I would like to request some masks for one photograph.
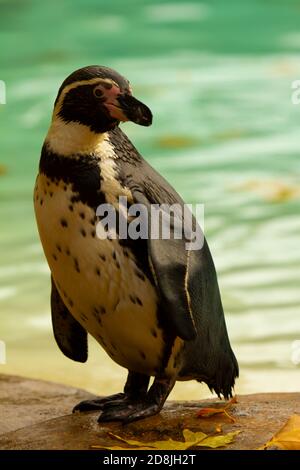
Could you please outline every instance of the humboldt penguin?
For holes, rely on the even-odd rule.
[[[79,403],[73,411],[101,410],[99,422],[118,420],[126,423],[156,414],[160,411],[177,380],[196,380],[204,383],[220,397],[230,398],[238,371],[238,365],[229,342],[215,268],[206,240],[198,250],[187,250],[185,238],[172,236],[175,225],[171,223],[170,237],[120,237],[117,223],[115,236],[104,236],[103,217],[98,215],[97,208],[109,203],[120,215],[119,197],[126,197],[129,206],[140,204],[149,209],[148,220],[151,224],[151,205],[178,204],[183,207],[183,201],[170,184],[147,163],[119,127],[120,122],[131,121],[144,127],[152,124],[152,114],[149,108],[134,97],[128,80],[112,69],[102,66],[88,66],[72,73],[61,85],[55,102],[51,125],[43,145],[34,194],[35,212],[40,238],[51,273],[51,308],[54,337],[61,351],[72,360],[85,362],[88,356],[87,334],[92,335],[114,362],[129,370],[123,393]],[[124,212],[125,221],[128,225],[131,218]],[[150,377],[155,380],[149,388]],[[193,217],[193,226],[199,227]]]

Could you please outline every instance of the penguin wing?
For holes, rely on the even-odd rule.
[[[61,351],[69,358],[78,362],[86,362],[88,355],[87,332],[75,319],[70,313],[63,302],[52,278],[51,279],[51,283],[52,287],[51,292],[51,307],[53,331],[55,339]]]
[[[192,252],[186,250],[185,245],[187,240],[183,239],[174,239],[175,224],[170,220],[170,236],[168,239],[158,238],[151,238],[151,235],[148,236],[148,257],[151,270],[162,300],[168,314],[178,336],[185,340],[189,340],[194,339],[197,335],[194,318],[194,313],[192,307],[191,296],[194,293],[190,291],[188,279],[191,274],[189,271],[189,260]],[[148,225],[149,229],[153,223],[151,209],[151,203],[144,193],[133,187],[132,194],[135,202],[142,205],[147,208]],[[155,204],[163,203],[158,196],[155,200]]]
[[[195,321],[194,300],[195,294],[194,290],[195,282],[190,281],[198,274],[197,263],[189,261],[198,255],[186,249],[186,238],[174,239],[175,223],[171,221],[170,228],[170,237],[166,239],[161,238],[155,239],[148,235],[148,255],[150,267],[158,290],[168,315],[178,336],[185,340],[193,340],[197,335]],[[184,203],[180,197],[164,178],[160,175],[139,155],[128,139],[124,150],[133,157],[119,161],[119,175],[123,183],[131,192],[135,203],[141,204],[147,208],[148,228],[152,225],[151,204],[176,204],[182,208]],[[193,226],[201,231],[194,217],[190,214]],[[136,156],[136,161],[131,160]]]

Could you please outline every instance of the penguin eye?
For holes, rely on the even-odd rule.
[[[101,89],[99,87],[95,87],[93,91],[95,97],[100,98],[104,97],[103,96],[103,93]]]

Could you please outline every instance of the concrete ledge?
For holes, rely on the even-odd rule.
[[[239,396],[237,404],[232,406],[230,412],[237,422],[233,423],[223,415],[216,415],[209,418],[197,418],[196,413],[202,407],[222,407],[222,402],[214,400],[191,401],[181,402],[169,401],[160,415],[125,426],[115,423],[110,423],[100,426],[97,422],[98,412],[70,415],[72,407],[81,400],[92,396],[87,392],[58,384],[5,375],[0,375],[0,409],[1,423],[0,450],[65,449],[89,450],[94,445],[116,445],[116,441],[110,438],[106,432],[110,431],[131,438],[146,441],[153,440],[174,439],[181,440],[182,430],[188,428],[193,431],[202,431],[208,434],[215,433],[216,426],[221,425],[223,433],[240,430],[241,432],[227,449],[256,449],[269,440],[283,425],[292,414],[300,412],[300,394],[294,393],[259,394]]]

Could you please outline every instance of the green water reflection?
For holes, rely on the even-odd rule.
[[[170,180],[187,202],[205,202],[205,229],[217,266],[230,335],[241,366],[241,377],[237,391],[282,390],[298,390],[300,385],[299,368],[291,362],[291,343],[300,338],[299,308],[300,303],[299,196],[300,108],[291,104],[291,82],[300,77],[300,35],[299,31],[300,1],[243,0],[192,2],[143,1],[55,0],[50,2],[33,0],[0,0],[0,78],[7,84],[7,105],[0,106],[1,136],[0,163],[6,167],[6,174],[0,176],[0,338],[6,341],[8,362],[0,371],[40,377],[87,387],[105,394],[120,389],[125,374],[92,341],[89,364],[85,365],[74,364],[59,353],[52,337],[49,310],[49,274],[37,236],[32,207],[32,191],[42,142],[49,122],[52,104],[58,87],[65,76],[80,66],[97,63],[114,67],[130,79],[136,94],[153,109],[155,120],[150,130],[125,124],[124,129],[145,157]],[[172,397],[196,398],[206,393],[205,388],[193,383],[178,385]]]

